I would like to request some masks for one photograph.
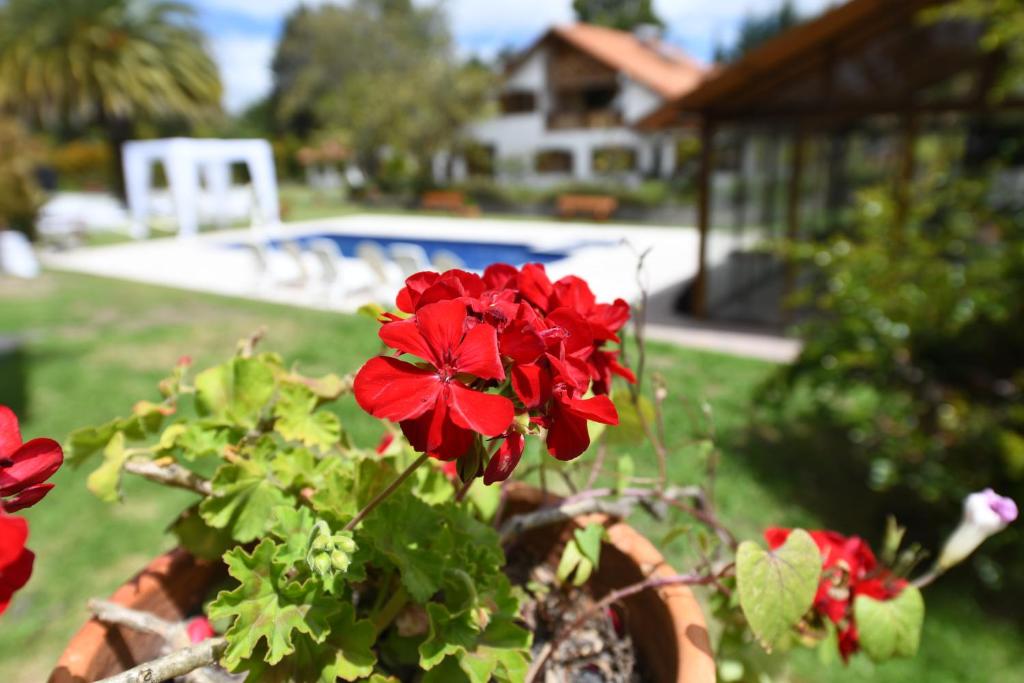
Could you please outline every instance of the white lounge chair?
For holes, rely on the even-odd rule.
[[[286,241],[280,244],[282,251],[291,259],[295,277],[282,283],[284,285],[297,288],[304,288],[308,286],[311,281],[309,270],[305,262],[304,252],[299,244],[293,241]]]
[[[396,243],[391,246],[389,251],[392,258],[402,271],[404,277],[408,277],[415,274],[423,271],[432,269],[427,253],[421,246],[411,243]]]
[[[253,267],[253,274],[252,287],[257,291],[265,289],[274,283],[271,273],[271,268],[269,258],[264,244],[257,242],[247,242],[239,245],[240,249],[248,252],[252,259]]]
[[[444,272],[454,269],[466,270],[466,265],[464,260],[452,251],[443,249],[434,252],[432,260],[433,267],[439,272]]]
[[[386,285],[392,283],[391,270],[387,258],[382,248],[378,243],[370,241],[361,241],[356,246],[356,255],[371,271],[378,280],[378,284]]]
[[[324,238],[320,238],[311,241],[308,246],[309,252],[315,259],[320,267],[320,282],[324,296],[329,300],[344,295],[346,283],[344,279],[342,267],[343,259],[343,254],[337,242]]]

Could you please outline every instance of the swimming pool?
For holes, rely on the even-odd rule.
[[[395,244],[414,244],[423,248],[432,260],[436,251],[449,251],[460,257],[469,269],[482,270],[492,263],[503,262],[518,266],[529,262],[550,263],[567,257],[572,250],[585,245],[582,243],[570,245],[564,248],[548,250],[536,249],[527,244],[511,242],[486,242],[433,239],[417,237],[393,237],[373,235],[356,235],[333,233],[299,235],[292,240],[304,248],[312,241],[326,239],[336,243],[345,257],[354,257],[358,243],[366,241],[374,242],[386,249]],[[272,240],[267,245],[277,249],[281,240]],[[601,244],[611,244],[614,242],[601,242]]]

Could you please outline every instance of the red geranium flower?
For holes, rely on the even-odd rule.
[[[11,512],[30,507],[40,500],[53,488],[53,484],[45,483],[59,468],[64,460],[61,446],[53,439],[37,438],[23,444],[17,418],[8,407],[0,405],[0,506],[4,510]]]
[[[26,520],[12,516],[0,511],[0,615],[6,610],[15,592],[24,586],[30,578],[34,561],[34,554],[24,546],[28,535],[28,526]]]
[[[457,458],[468,450],[477,434],[494,437],[504,433],[514,417],[513,405],[507,398],[469,388],[479,380],[505,380],[505,373],[498,353],[497,334],[493,327],[468,318],[465,304],[458,301],[442,301],[422,306],[413,318],[384,324],[378,333],[384,343],[402,353],[407,353],[425,360],[427,365],[417,365],[391,357],[377,357],[366,363],[357,375],[354,384],[354,395],[362,408],[376,417],[398,422],[414,448],[445,460]]]

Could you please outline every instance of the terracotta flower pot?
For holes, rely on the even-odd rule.
[[[625,625],[656,683],[714,683],[715,666],[702,610],[688,586],[676,586],[644,591],[624,599],[620,606]],[[652,576],[671,576],[675,573],[654,546],[628,525],[593,514],[568,524],[530,530],[519,537],[509,551],[528,543],[532,553],[557,560],[562,545],[574,527],[594,522],[606,524],[609,539],[590,585],[597,597]],[[167,620],[179,620],[196,610],[212,582],[223,574],[223,566],[198,560],[180,548],[155,558],[144,570],[114,593],[111,600],[127,607],[151,612]],[[156,637],[90,620],[71,640],[49,678],[49,683],[85,683],[116,674],[159,655],[160,641]],[[541,505],[542,494],[531,486],[509,485],[505,516],[529,511]]]

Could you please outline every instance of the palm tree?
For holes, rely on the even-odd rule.
[[[219,111],[222,88],[217,69],[194,22],[193,8],[180,2],[156,0],[10,0],[0,4],[0,106],[41,125],[102,126],[112,147],[117,187],[121,189],[120,147],[132,135],[136,122],[174,120],[196,123]]]

